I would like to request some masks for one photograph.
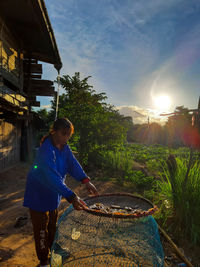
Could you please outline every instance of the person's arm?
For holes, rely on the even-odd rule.
[[[71,202],[74,208],[74,209],[78,210],[87,209],[88,208],[86,203],[81,199],[77,196],[73,198]]]
[[[40,151],[40,158],[39,156],[40,161],[39,162],[38,167],[44,175],[42,175],[42,179],[40,182],[47,187],[55,192],[60,194],[70,202],[76,197],[76,194],[64,184],[63,179],[63,178],[57,170],[55,158],[55,155],[53,151],[47,149],[47,151],[43,150]]]
[[[90,182],[86,182],[88,183],[85,183],[86,188],[90,194],[98,196],[99,194],[95,186],[93,186],[95,185]]]
[[[57,170],[55,162],[54,154],[50,153],[47,156],[46,153],[41,156],[41,168],[45,174],[45,178],[43,182],[47,184],[50,189],[52,189],[58,193],[59,193],[68,200],[68,202],[72,204],[74,208],[74,209],[78,210],[87,209],[87,206],[85,202],[81,199],[71,190],[62,182],[62,177]],[[53,154],[53,158],[52,155],[52,154]]]
[[[80,164],[75,157],[72,152],[70,148],[68,146],[68,151],[69,155],[68,160],[69,161],[68,164],[69,164],[68,173],[77,180],[80,181],[83,185],[84,183],[89,193],[96,195],[98,195],[98,192],[96,188],[90,181],[90,177],[88,177],[82,168]]]

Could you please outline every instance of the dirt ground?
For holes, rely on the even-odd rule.
[[[0,267],[35,267],[39,264],[36,256],[32,231],[32,227],[28,211],[28,209],[22,206],[27,173],[30,165],[21,163],[5,171],[0,173]],[[183,262],[175,254],[168,243],[167,243],[161,235],[161,239],[165,253],[166,261],[166,266],[178,266],[177,263]],[[94,182],[100,194],[103,193],[124,192],[120,188],[111,182],[94,180]],[[84,186],[77,182],[73,179],[69,179],[68,186],[74,190],[79,196],[83,198],[87,196]],[[64,199],[59,208],[59,212],[60,214],[67,208],[68,204]]]

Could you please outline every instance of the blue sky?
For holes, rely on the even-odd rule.
[[[189,108],[197,107],[200,88],[200,1],[194,0],[107,0],[45,0],[46,6],[54,32],[63,64],[61,75],[66,74],[72,75],[77,71],[81,73],[81,77],[92,76],[89,82],[97,92],[105,92],[108,97],[108,102],[114,105],[127,115],[132,114],[135,122],[143,122],[148,116],[155,117],[156,109],[153,99],[159,95],[166,95],[172,100],[169,110],[173,111],[176,106],[184,105]],[[56,72],[52,65],[44,64],[43,79],[55,80]],[[42,98],[41,103],[42,107],[48,105],[50,98]],[[137,113],[141,114],[141,118]]]

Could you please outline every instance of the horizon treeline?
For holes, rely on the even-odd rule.
[[[81,79],[79,72],[75,72],[74,76],[64,75],[60,78],[60,84],[65,91],[66,92],[59,96],[58,117],[66,117],[74,123],[75,133],[71,141],[73,148],[78,150],[83,161],[88,162],[88,157],[92,156],[95,151],[103,149],[112,149],[117,146],[121,146],[126,142],[134,142],[146,144],[161,144],[161,145],[174,147],[195,145],[198,141],[196,137],[197,133],[192,126],[192,115],[190,114],[188,109],[183,106],[179,106],[174,110],[177,114],[170,116],[164,126],[154,122],[152,123],[134,124],[132,118],[133,117],[121,115],[113,105],[106,103],[107,97],[105,93],[96,93],[92,86],[88,84],[88,80],[91,76]],[[55,119],[56,101],[56,96],[52,102],[51,100],[51,109],[49,112],[45,109],[40,109],[37,113],[42,121],[42,125],[40,128],[47,130]]]
[[[199,147],[199,136],[198,127],[192,126],[192,115],[190,114],[188,109],[183,106],[177,106],[174,112],[175,114],[170,116],[164,125],[160,125],[159,123],[153,122],[152,123],[136,124],[133,125],[132,129],[129,129],[127,136],[127,140],[130,142],[135,142],[147,144],[160,144],[166,146],[175,147],[184,146],[188,146]]]

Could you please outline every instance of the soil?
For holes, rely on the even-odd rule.
[[[33,267],[38,266],[38,260],[36,256],[32,231],[32,226],[27,208],[22,206],[27,173],[29,169],[30,164],[21,163],[13,167],[0,173],[0,267]],[[102,181],[98,180],[92,180],[101,195],[102,193],[127,192],[127,190],[121,188],[112,182],[110,181]],[[161,240],[166,258],[166,266],[178,266],[177,263],[181,263],[183,261],[178,258],[168,242],[161,236]],[[87,193],[84,186],[77,182],[72,178],[67,179],[67,185],[75,191],[79,196],[83,198],[87,196]],[[64,200],[62,200],[59,210],[59,215],[70,205]],[[200,266],[195,263],[195,267]]]

